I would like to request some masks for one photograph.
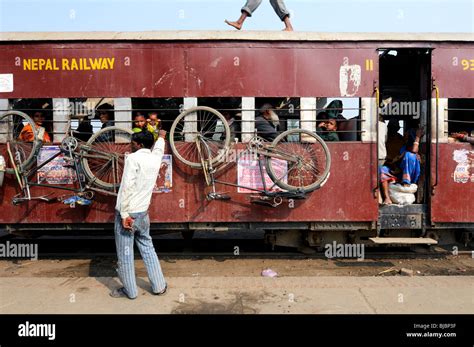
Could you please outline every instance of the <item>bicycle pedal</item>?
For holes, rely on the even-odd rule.
[[[52,197],[42,196],[44,197],[40,197],[37,199],[44,201],[48,203],[50,203],[59,201],[57,197]]]
[[[283,200],[281,197],[260,196],[250,196],[251,203],[258,204],[263,206],[267,206],[275,208],[282,204]]]
[[[26,200],[22,199],[17,199],[13,198],[12,200],[12,204],[16,206],[23,202],[24,201]]]

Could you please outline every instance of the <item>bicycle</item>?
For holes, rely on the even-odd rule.
[[[241,188],[259,193],[259,197],[252,197],[253,202],[275,207],[281,204],[284,198],[293,199],[304,199],[306,194],[322,187],[328,179],[330,174],[331,158],[329,150],[325,143],[316,133],[301,129],[294,129],[283,132],[271,143],[265,141],[256,134],[247,144],[247,149],[239,155],[235,162],[247,155],[258,160],[259,170],[263,189],[258,189],[216,179],[216,174],[227,168],[232,163],[224,163],[224,160],[232,146],[230,136],[230,128],[224,116],[216,110],[205,106],[199,106],[187,110],[180,114],[173,123],[170,132],[170,144],[173,154],[179,161],[193,169],[203,170],[206,185],[213,188],[205,197],[209,200],[231,200],[230,196],[225,193],[219,193],[216,189],[216,184]],[[266,171],[273,184],[270,188],[266,186],[262,161],[264,162]]]
[[[40,138],[39,131],[34,122],[27,114],[19,111],[8,111],[0,116],[0,142],[6,142],[7,158],[11,166],[6,168],[6,173],[15,176],[21,190],[11,201],[16,205],[24,201],[37,200],[48,202],[63,201],[65,197],[52,198],[51,194],[32,196],[30,187],[34,186],[45,187],[74,192],[76,199],[70,200],[73,208],[76,202],[86,204],[87,200],[92,200],[96,192],[111,195],[117,195],[127,153],[131,153],[131,141],[132,131],[113,126],[102,129],[96,133],[85,143],[74,137],[70,117],[67,124],[68,134],[61,142],[58,152],[40,164],[34,165],[40,151],[44,144]],[[40,170],[60,156],[62,156],[68,167],[73,169],[74,174],[73,179],[76,183],[74,187],[45,184],[33,179]],[[33,140],[27,142],[19,139],[21,130],[29,124],[33,130]]]

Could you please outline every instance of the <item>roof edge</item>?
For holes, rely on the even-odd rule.
[[[312,32],[256,31],[148,31],[144,32],[0,32],[0,42],[42,41],[215,41],[223,40],[228,41],[329,41],[333,42],[356,41],[374,41],[447,42],[474,42],[474,33],[344,33]]]

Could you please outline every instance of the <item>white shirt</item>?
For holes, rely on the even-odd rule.
[[[378,153],[379,159],[384,160],[386,159],[387,155],[386,144],[388,133],[388,128],[386,123],[381,121],[379,121],[379,128],[378,149]]]
[[[156,142],[152,150],[143,148],[133,153],[128,155],[125,161],[124,170],[120,187],[117,198],[116,209],[120,214],[123,219],[129,217],[130,213],[146,212],[149,207],[153,191],[158,175],[164,153],[165,143],[164,138],[159,138]]]

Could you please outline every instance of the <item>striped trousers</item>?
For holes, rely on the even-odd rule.
[[[148,212],[136,213],[130,213],[130,216],[134,219],[133,232],[123,228],[120,214],[116,210],[115,215],[115,238],[118,261],[118,275],[124,287],[127,294],[130,298],[136,298],[138,294],[135,275],[134,258],[134,243],[136,242],[146,268],[153,292],[158,293],[165,289],[166,283],[161,267],[150,236],[150,222]]]
[[[289,11],[287,10],[283,0],[270,0],[270,2],[276,13],[282,21],[286,18],[285,17],[290,15]],[[251,17],[253,13],[260,5],[262,1],[263,0],[247,0],[246,5],[245,3],[244,7],[240,10],[247,13],[249,17]]]

